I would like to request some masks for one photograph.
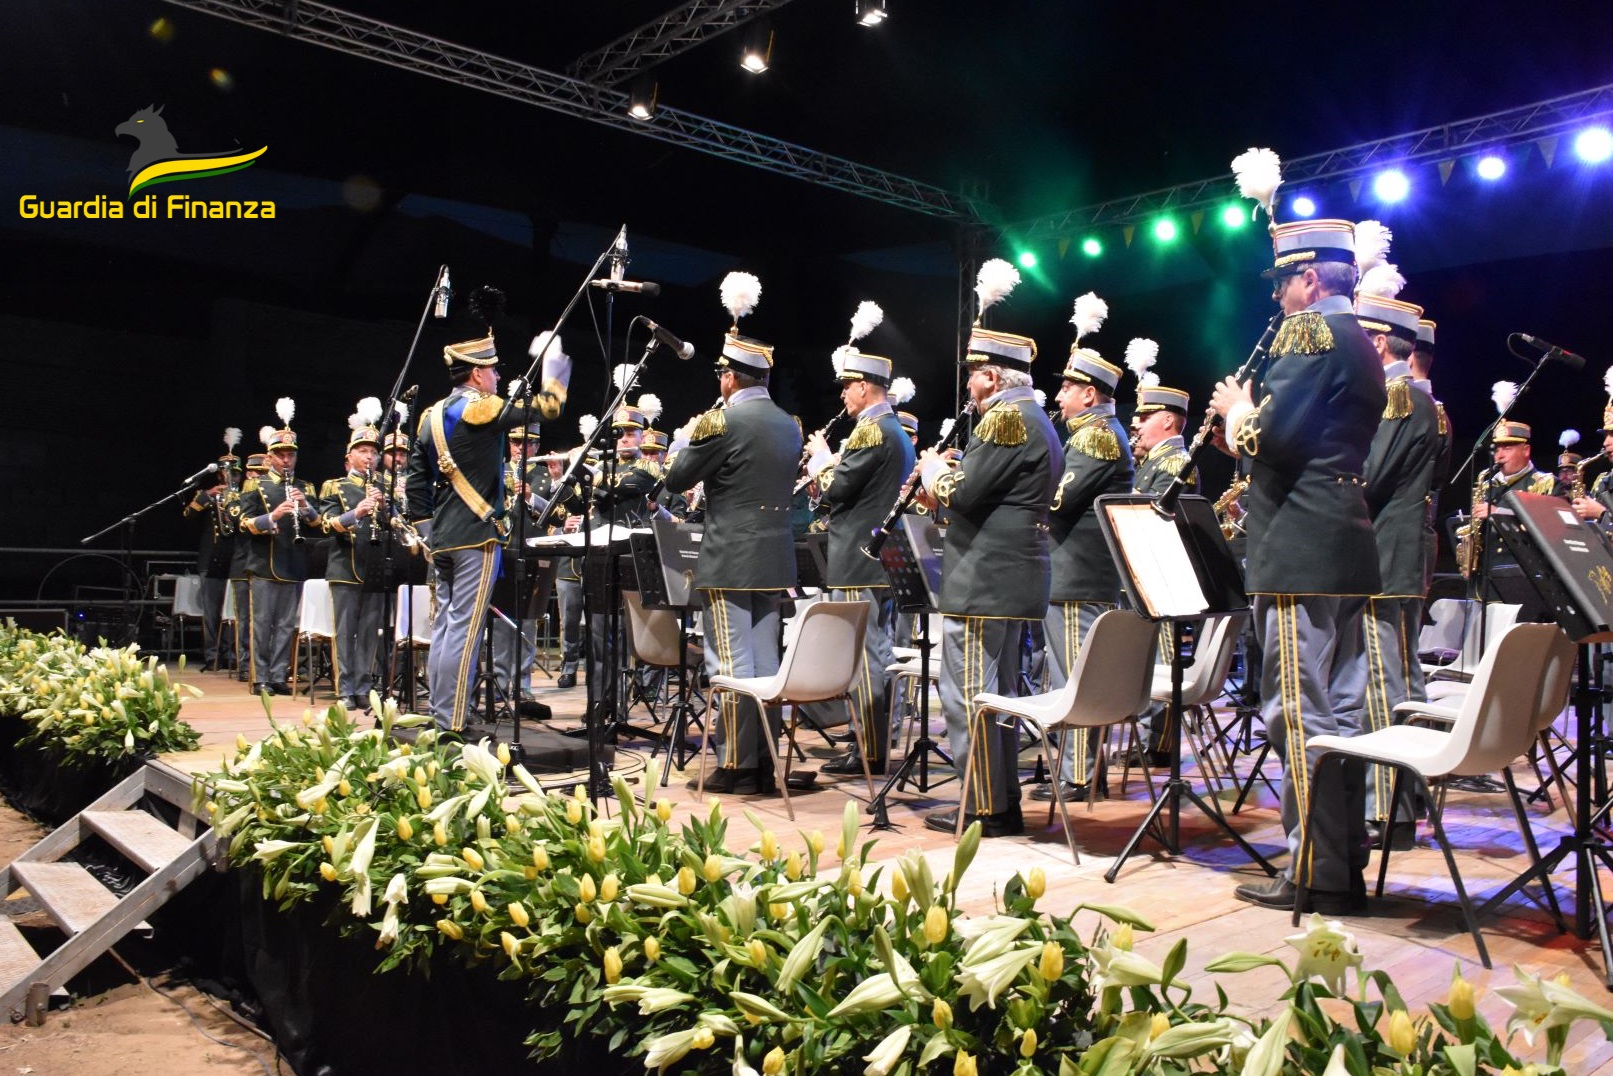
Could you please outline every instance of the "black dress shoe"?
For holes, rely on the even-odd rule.
[[[567,689],[574,688],[577,683],[577,677],[575,671],[563,671],[556,681],[556,687],[560,689]]]
[[[813,791],[816,787],[817,771],[792,769],[787,778],[787,787],[794,792]],[[771,765],[764,764],[758,767],[755,776],[757,791],[761,794],[774,794],[778,792],[775,772]]]
[[[517,710],[520,718],[537,721],[549,721],[552,717],[552,711],[550,707],[543,703],[533,700],[523,698],[517,705]]]
[[[1414,847],[1416,830],[1415,823],[1404,821],[1393,824],[1389,846],[1391,851],[1405,851]],[[1383,837],[1384,824],[1380,819],[1366,822],[1366,828],[1369,848],[1380,849],[1384,848]]]
[[[1368,910],[1364,882],[1359,876],[1355,876],[1348,891],[1308,890],[1302,912],[1316,912],[1323,915],[1336,916],[1362,915]],[[1235,895],[1238,899],[1264,907],[1281,910],[1293,910],[1298,894],[1298,887],[1285,877],[1279,876],[1265,881],[1241,884],[1236,888]]]
[[[250,692],[254,695],[271,694],[273,693],[269,685],[258,682],[251,682]]]
[[[755,795],[759,790],[759,784],[754,770],[741,770],[737,768],[720,768],[706,777],[705,792],[733,795]],[[699,790],[699,778],[688,781],[686,787],[691,790]]]
[[[1088,801],[1088,785],[1065,781],[1060,783],[1064,801],[1080,803]],[[1047,782],[1034,787],[1030,793],[1030,799],[1041,802],[1051,802],[1054,798],[1052,782]],[[1100,790],[1097,799],[1107,799],[1106,794]]]
[[[822,773],[837,775],[863,776],[862,758],[854,751],[849,751],[826,762],[820,767]],[[883,758],[869,760],[869,771],[875,775],[884,775],[886,763]]]
[[[1025,831],[1022,812],[1016,803],[1006,812],[970,815],[965,823],[981,822],[981,836],[990,838],[1022,835]],[[959,807],[933,812],[925,817],[925,827],[947,833],[956,833]]]

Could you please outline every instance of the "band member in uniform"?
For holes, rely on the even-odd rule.
[[[1573,510],[1580,518],[1594,523],[1605,532],[1613,531],[1613,470],[1604,469],[1589,488],[1582,491],[1572,501]],[[1613,459],[1613,368],[1604,375],[1604,384],[1609,398],[1603,413],[1603,428],[1596,432],[1602,437],[1602,463]],[[1581,477],[1577,484],[1584,484]],[[1582,465],[1580,475],[1585,470]]]
[[[1365,273],[1356,304],[1357,318],[1380,358],[1386,383],[1387,402],[1365,464],[1366,498],[1376,537],[1382,592],[1368,599],[1363,625],[1365,649],[1361,659],[1367,687],[1362,731],[1378,731],[1393,723],[1393,708],[1402,701],[1426,699],[1417,647],[1421,626],[1425,577],[1427,500],[1440,447],[1439,424],[1432,398],[1412,387],[1409,359],[1421,308],[1380,293],[1391,288],[1377,283],[1391,266],[1384,265]],[[1369,767],[1365,806],[1369,840],[1379,845],[1386,829],[1393,773],[1386,767]],[[1414,823],[1403,811],[1397,829],[1404,839],[1398,847],[1409,847]]]
[[[453,388],[450,394],[427,408],[420,418],[408,465],[406,489],[411,517],[432,520],[430,539],[437,576],[437,613],[428,663],[431,711],[439,730],[457,735],[465,728],[479,657],[479,644],[494,580],[498,577],[503,516],[503,445],[507,428],[558,417],[565,400],[571,361],[547,332],[533,340],[534,355],[542,354],[541,388],[533,393],[530,404],[518,400],[505,412],[506,401],[498,396],[498,358],[490,324],[488,336],[444,347],[444,359]]]
[[[234,655],[237,682],[250,682],[253,678],[250,644],[251,619],[251,566],[254,537],[241,523],[241,498],[253,487],[268,468],[267,453],[250,453],[245,459],[245,476],[231,512],[235,529],[229,575],[229,583],[235,595]],[[265,444],[272,434],[271,427],[263,427],[259,437]]]
[[[351,418],[343,476],[327,480],[320,489],[319,506],[325,530],[332,537],[325,577],[330,586],[334,624],[332,656],[336,694],[351,711],[368,709],[381,631],[384,600],[384,567],[378,527],[384,525],[381,510],[384,496],[375,464],[381,443],[376,423],[380,416],[380,401],[371,396],[359,402],[358,410]]]
[[[979,415],[961,460],[951,460],[929,448],[919,456],[923,487],[950,515],[943,556],[940,694],[950,744],[960,777],[972,755],[969,783],[961,789],[959,807],[926,816],[927,827],[952,832],[961,809],[967,821],[980,821],[985,837],[1023,833],[1017,760],[1017,727],[999,725],[995,715],[976,715],[971,699],[983,691],[1018,694],[1019,644],[1025,622],[1045,617],[1050,589],[1048,512],[1056,487],[1062,446],[1050,420],[1034,399],[1030,371],[1037,349],[1031,338],[975,327],[967,346],[968,390]]]
[[[235,536],[239,529],[239,495],[241,459],[233,452],[243,435],[239,428],[229,427],[224,434],[226,453],[218,458],[219,469],[215,485],[205,490],[198,488],[183,510],[185,518],[203,518],[196,567],[201,579],[200,603],[203,611],[204,671],[216,671],[225,663],[220,661],[220,631],[225,594],[229,584],[236,545]]]
[[[1581,438],[1577,430],[1567,429],[1559,435],[1559,445],[1562,450],[1557,456],[1556,467],[1556,475],[1558,482],[1559,495],[1566,498],[1571,487],[1578,473],[1578,466],[1584,458],[1580,453],[1573,451],[1573,447],[1579,443]]]
[[[1162,494],[1183,470],[1189,459],[1184,440],[1184,431],[1190,396],[1184,391],[1159,385],[1146,385],[1139,388],[1135,416],[1134,448],[1142,452],[1134,482],[1136,492],[1154,495]],[[1196,471],[1187,475],[1185,484],[1189,492],[1197,491],[1198,477]]]
[[[1437,523],[1440,517],[1438,505],[1440,494],[1450,476],[1454,438],[1446,409],[1433,393],[1431,381],[1431,368],[1435,357],[1436,323],[1424,317],[1418,321],[1417,335],[1409,361],[1412,372],[1412,385],[1433,400],[1437,420],[1440,442],[1433,473],[1424,526],[1425,559],[1425,578],[1423,592],[1425,599],[1431,586],[1438,557]]]
[[[277,411],[285,427],[271,431],[266,442],[268,469],[241,497],[242,525],[253,537],[251,560],[251,620],[250,643],[255,693],[291,694],[286,685],[302,583],[309,575],[304,543],[319,534],[319,520],[312,483],[293,477],[297,454],[296,434],[289,428],[296,407],[289,397],[277,401]]]
[[[582,637],[583,592],[579,557],[561,557],[556,582],[557,596],[561,625],[562,667],[555,685],[562,690],[576,687],[583,646]],[[570,491],[563,509],[566,514],[562,526],[564,533],[575,533],[581,525],[585,506],[579,491]],[[552,482],[559,480],[572,459],[584,450],[579,446],[569,451],[567,459],[557,467],[553,462],[549,466]],[[578,421],[579,431],[585,442],[591,436],[598,420],[591,415],[582,415]],[[596,474],[598,469],[588,468]]]
[[[871,773],[883,773],[890,745],[889,679],[885,670],[894,662],[891,635],[893,606],[888,579],[880,562],[865,555],[862,549],[897,499],[913,468],[915,452],[888,399],[892,370],[890,359],[863,353],[848,346],[835,352],[835,364],[846,414],[856,420],[839,453],[832,452],[821,430],[813,434],[804,447],[810,455],[805,472],[815,478],[828,515],[826,580],[833,601],[864,601],[870,606],[861,665],[849,707],[856,739],[850,751],[822,766],[826,773],[862,775],[865,760]]]
[[[1513,490],[1551,496],[1562,496],[1560,484],[1552,473],[1540,470],[1532,464],[1530,440],[1533,432],[1528,424],[1505,419],[1496,426],[1492,435],[1494,468],[1480,478],[1472,514],[1475,523],[1486,519],[1504,495]],[[1485,576],[1496,566],[1516,564],[1516,558],[1506,546],[1496,528],[1486,526],[1482,529],[1486,537],[1482,563]],[[1492,591],[1485,600],[1500,600]],[[1501,385],[1496,385],[1495,393],[1506,394]],[[1514,395],[1517,387],[1509,385]]]
[[[1051,546],[1051,592],[1045,620],[1051,691],[1064,687],[1091,626],[1103,612],[1116,608],[1120,595],[1119,575],[1102,532],[1094,501],[1101,495],[1131,493],[1133,484],[1133,462],[1126,434],[1116,415],[1113,397],[1123,372],[1091,349],[1080,347],[1079,336],[1069,355],[1057,399],[1060,418],[1066,432],[1061,474],[1051,501],[1049,521]],[[1092,784],[1097,768],[1097,729],[1061,738],[1058,780],[1062,781],[1061,799],[1081,801],[1100,791]],[[1033,799],[1052,799],[1055,790],[1051,782],[1032,791]]]
[[[734,319],[716,364],[722,405],[694,419],[673,439],[665,485],[682,493],[703,482],[706,516],[694,585],[703,598],[707,674],[743,677],[773,675],[779,668],[780,609],[784,591],[798,581],[789,506],[801,458],[801,438],[794,420],[771,400],[768,390],[774,348],[738,333],[738,319],[753,310],[760,296],[760,282],[748,273],[730,273],[721,285],[722,300]],[[721,767],[706,782],[706,789],[722,793],[770,792],[774,775],[769,752],[760,745],[760,719],[753,703],[724,692],[719,712],[708,719]],[[776,740],[781,715],[771,710],[767,715],[769,736]]]
[[[1268,882],[1240,884],[1238,898],[1272,908],[1293,908],[1296,898],[1295,875],[1309,886],[1308,909],[1330,915],[1355,913],[1365,908],[1363,774],[1359,762],[1331,765],[1314,780],[1306,745],[1318,734],[1350,734],[1338,716],[1360,711],[1364,686],[1356,675],[1365,601],[1381,590],[1376,549],[1362,478],[1366,457],[1386,399],[1380,362],[1355,317],[1350,299],[1356,280],[1352,224],[1322,219],[1274,227],[1273,297],[1286,317],[1270,348],[1271,362],[1258,403],[1249,385],[1227,378],[1214,389],[1210,406],[1225,419],[1228,442],[1249,461],[1247,588],[1264,653],[1261,694],[1265,728],[1283,759],[1282,816],[1292,857],[1286,873]],[[1327,805],[1314,813],[1310,859],[1299,863],[1298,851],[1312,796]]]

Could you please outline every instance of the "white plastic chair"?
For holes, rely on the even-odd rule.
[[[235,581],[229,580],[226,585],[220,620],[218,646],[218,663],[222,664],[224,657],[224,633],[227,628],[232,641],[231,653],[236,655],[236,662],[238,666],[239,634],[239,616],[237,610]]]
[[[1111,610],[1098,616],[1082,646],[1065,686],[1057,691],[1018,698],[988,693],[977,694],[971,701],[977,717],[993,712],[1027,723],[1039,734],[1045,763],[1048,733],[1069,730],[1078,734],[1087,729],[1116,724],[1140,712],[1150,701],[1157,636],[1156,625],[1128,610]],[[1067,842],[1076,863],[1080,862],[1060,781],[1053,780],[1054,799],[1063,820]],[[973,751],[965,765],[962,788],[969,789]],[[957,836],[961,837],[968,811],[959,806]],[[1055,775],[1062,760],[1062,744],[1059,759],[1047,768]],[[1054,808],[1049,806],[1049,823]]]
[[[201,601],[202,578],[198,575],[187,574],[174,577],[171,601],[169,627],[166,649],[171,653],[183,652],[186,648],[186,618],[205,622]]]
[[[306,640],[310,648],[310,675],[308,681],[308,692],[311,699],[316,678],[311,659],[312,647],[316,641],[322,641],[328,650],[333,648],[334,616],[330,585],[325,579],[308,579],[302,584],[301,599],[296,633],[294,637],[291,674],[291,691],[295,696],[301,644]]]
[[[1463,624],[1463,640],[1458,658],[1446,666],[1424,664],[1425,676],[1430,683],[1442,681],[1466,681],[1472,678],[1483,657],[1481,646],[1486,647],[1516,622],[1521,609],[1519,605],[1498,602],[1482,603],[1468,603]],[[1474,614],[1481,606],[1483,611],[1483,617]]]
[[[693,670],[699,669],[705,657],[700,642],[685,636],[679,613],[671,609],[645,609],[640,591],[622,590],[622,597],[627,616],[629,653],[637,663],[678,676],[679,697],[665,718],[655,712],[651,700],[644,701],[654,720],[662,725],[657,745],[652,751],[652,756],[664,746],[670,759],[675,753],[675,746],[689,723],[698,723],[692,700],[697,697],[693,685]],[[663,784],[669,776],[671,766],[663,767]]]
[[[1507,766],[1524,751],[1534,735],[1548,680],[1560,682],[1559,662],[1572,665],[1573,645],[1556,625],[1514,624],[1488,646],[1449,729],[1435,729],[1413,724],[1400,724],[1352,737],[1314,736],[1306,746],[1321,752],[1311,779],[1314,790],[1321,766],[1350,757],[1397,768],[1392,802],[1399,802],[1402,777],[1407,774],[1426,787],[1433,780],[1460,774],[1485,774]],[[1430,796],[1430,821],[1483,966],[1491,967],[1489,956],[1442,824],[1442,806]],[[1313,827],[1308,819],[1298,857],[1308,860]],[[1377,896],[1381,896],[1390,852],[1386,847],[1381,854]],[[1424,704],[1402,703],[1395,710],[1409,718],[1421,714]],[[1294,914],[1295,925],[1306,902],[1304,883],[1300,878]],[[1527,830],[1527,819],[1514,799],[1520,826]],[[1322,798],[1312,795],[1310,805],[1313,813]],[[1548,899],[1555,909],[1555,899],[1548,887]]]
[[[1188,722],[1189,713],[1200,718],[1224,692],[1226,680],[1236,653],[1238,637],[1248,614],[1241,613],[1208,617],[1203,621],[1194,655],[1183,672],[1181,707],[1182,733],[1186,736],[1201,767],[1207,786],[1214,791],[1220,791],[1216,765],[1211,753],[1214,740],[1203,735],[1202,722]],[[1168,655],[1159,655],[1163,660],[1154,664],[1150,693],[1151,701],[1169,705],[1172,693],[1172,673]],[[1149,784],[1151,799],[1154,793],[1150,774]],[[1230,774],[1231,761],[1229,757],[1225,759]]]
[[[798,615],[793,640],[783,654],[778,672],[772,676],[740,678],[722,675],[711,676],[709,707],[714,713],[720,692],[743,694],[755,700],[762,725],[760,733],[772,760],[776,782],[791,821],[795,819],[787,782],[794,745],[794,719],[784,723],[789,746],[781,757],[767,720],[767,708],[847,699],[862,655],[869,605],[865,602],[816,601]],[[699,796],[703,799],[707,752],[703,748],[697,786]],[[865,756],[864,767],[871,798],[874,793],[872,776]]]
[[[1444,598],[1433,601],[1428,607],[1428,613],[1431,623],[1422,626],[1419,633],[1418,654],[1450,655],[1452,659],[1462,651],[1466,637],[1468,624],[1477,608],[1477,603],[1467,599]]]
[[[431,589],[428,584],[400,585],[397,590],[394,608],[394,647],[411,646],[429,650],[431,639]]]

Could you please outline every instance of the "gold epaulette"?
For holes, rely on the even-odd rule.
[[[1272,356],[1281,356],[1293,354],[1312,355],[1321,354],[1333,349],[1335,342],[1324,315],[1315,311],[1303,311],[1285,318],[1277,333],[1271,348]]]
[[[255,475],[246,479],[241,487],[241,493],[244,494],[249,491],[256,489],[259,484],[259,480]]]
[[[723,436],[726,432],[726,416],[724,410],[716,407],[700,416],[691,434],[691,441],[696,442],[717,436]]]
[[[484,425],[494,420],[503,410],[504,400],[496,395],[485,395],[465,405],[462,415],[463,419],[473,425]]]
[[[1438,420],[1438,432],[1441,437],[1449,437],[1451,430],[1447,412],[1442,402],[1435,401],[1436,412]]]
[[[1121,448],[1118,439],[1106,423],[1093,423],[1073,432],[1069,442],[1077,451],[1094,458],[1105,461],[1113,461],[1121,456]]]
[[[1005,446],[1013,446],[1025,443],[1028,437],[1023,416],[1016,406],[999,404],[991,409],[976,425],[974,432],[983,442]]]
[[[856,425],[847,439],[845,445],[846,450],[857,450],[875,447],[883,443],[883,434],[878,422],[861,422]]]
[[[338,491],[342,480],[333,478],[326,480],[319,490],[319,495],[322,500]]]
[[[1541,472],[1530,479],[1529,486],[1529,492],[1537,494],[1550,494],[1554,491],[1556,482],[1555,478],[1551,473]]]
[[[1408,380],[1398,378],[1388,382],[1386,386],[1387,402],[1381,417],[1386,420],[1396,420],[1403,419],[1411,415],[1413,410],[1411,392],[1414,391]]]
[[[1162,459],[1159,464],[1159,468],[1162,472],[1175,477],[1181,475],[1189,457],[1185,454],[1173,454]]]

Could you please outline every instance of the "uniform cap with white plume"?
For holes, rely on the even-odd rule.
[[[282,397],[276,400],[275,410],[282,423],[282,428],[273,431],[270,439],[265,442],[267,447],[273,450],[284,450],[295,451],[297,447],[296,437],[290,426],[295,415],[296,405],[292,397]]]
[[[275,428],[269,425],[265,425],[260,427],[258,434],[260,442],[267,448],[271,445],[275,437]]]
[[[1581,435],[1576,429],[1565,429],[1560,434],[1558,442],[1560,446],[1565,449],[1569,448],[1577,444],[1581,441]]]
[[[659,418],[663,411],[663,403],[656,394],[646,393],[640,396],[636,405],[638,410],[643,413],[648,424],[652,424]]]
[[[716,365],[720,368],[731,368],[737,373],[759,378],[767,377],[773,365],[773,347],[759,340],[740,335],[738,331],[739,320],[755,310],[760,300],[763,285],[754,274],[734,270],[726,275],[720,284],[720,294],[723,305],[732,317],[732,322]]]
[[[1582,438],[1576,429],[1564,429],[1559,436],[1559,446],[1564,450],[1558,455],[1556,467],[1560,470],[1566,468],[1576,468],[1581,462],[1584,456],[1569,449],[1578,444]]]
[[[999,258],[993,258],[983,263],[978,271],[975,289],[977,297],[977,311],[976,324],[980,324],[980,319],[989,308],[1006,299],[1020,282],[1020,273],[1011,263]]]
[[[630,389],[629,381],[633,378],[636,368],[632,363],[623,363],[615,366],[612,372],[612,383],[619,392]]]
[[[753,312],[759,303],[763,287],[758,277],[748,272],[732,271],[725,276],[720,285],[721,302],[733,319],[730,332],[737,333],[739,320]]]
[[[1369,335],[1384,334],[1398,337],[1410,344],[1415,344],[1418,324],[1423,308],[1399,300],[1370,293],[1363,292],[1357,295],[1355,304],[1357,320],[1360,325]],[[1380,265],[1374,272],[1392,270],[1392,266]]]
[[[381,440],[378,424],[384,407],[377,397],[370,396],[359,400],[354,414],[349,417],[350,437],[346,447],[349,452],[360,445],[369,444],[380,450]]]
[[[227,427],[223,434],[223,442],[227,450],[219,459],[220,464],[226,464],[235,469],[239,470],[239,459],[234,450],[239,445],[242,438],[242,430],[237,427]]]
[[[1269,221],[1274,222],[1274,205],[1276,192],[1282,181],[1280,157],[1272,150],[1264,148],[1251,148],[1234,158],[1231,164],[1240,195],[1253,200],[1258,209],[1264,209]],[[1256,217],[1256,213],[1252,212],[1252,220]]]
[[[1405,286],[1407,282],[1394,263],[1380,262],[1371,268],[1364,271],[1357,286],[1356,293],[1360,295],[1367,295],[1388,298],[1395,298]]]
[[[591,437],[597,428],[599,421],[597,417],[591,414],[584,414],[578,417],[577,425],[579,432],[585,441]]]

